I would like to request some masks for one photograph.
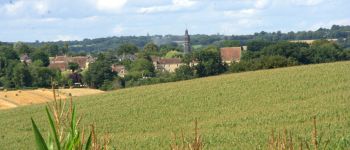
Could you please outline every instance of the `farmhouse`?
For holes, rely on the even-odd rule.
[[[242,47],[224,47],[220,49],[221,58],[223,63],[230,64],[233,62],[240,62],[242,50]]]
[[[126,74],[127,76],[128,71],[126,69],[124,65],[117,65],[113,64],[112,66],[112,70],[113,72],[117,72],[119,77],[125,77]]]
[[[65,71],[69,69],[68,66],[68,65],[70,62],[78,64],[80,69],[85,70],[83,69],[87,69],[90,63],[94,62],[94,59],[90,56],[82,56],[72,57],[64,55],[65,56],[62,56],[50,57],[50,63],[49,67],[52,68],[57,68],[61,70],[61,71]]]
[[[152,61],[154,66],[156,70],[159,70],[165,72],[165,71],[170,72],[175,72],[175,68],[176,69],[185,63],[182,63],[180,58],[164,58],[156,57],[152,57]]]
[[[24,54],[20,56],[20,61],[23,63],[27,63],[27,64],[32,62],[31,58],[27,55],[29,54]]]

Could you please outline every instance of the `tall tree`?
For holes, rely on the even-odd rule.
[[[85,79],[86,82],[91,86],[96,88],[100,88],[105,82],[109,82],[114,80],[117,75],[115,72],[112,72],[111,65],[107,59],[102,55],[99,55],[98,59],[93,63],[89,65],[89,67],[86,73],[84,73]]]
[[[159,47],[155,44],[152,42],[147,44],[144,46],[144,51],[149,54],[153,55],[157,55],[159,52]]]
[[[138,52],[138,48],[133,44],[127,43],[120,45],[117,50],[117,54],[119,55],[134,54]]]
[[[36,50],[31,54],[31,58],[33,62],[39,60],[43,63],[44,66],[49,66],[50,62],[49,57],[49,55],[45,52],[42,50],[38,49]]]

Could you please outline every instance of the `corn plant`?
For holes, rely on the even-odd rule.
[[[268,148],[271,150],[291,150],[298,149],[303,150],[304,146],[306,150],[324,150],[328,148],[329,140],[324,141],[322,140],[322,136],[318,136],[317,127],[316,117],[314,117],[313,120],[313,130],[311,136],[312,139],[309,143],[305,140],[300,140],[299,139],[300,143],[296,142],[293,140],[292,133],[287,131],[285,128],[283,134],[278,133],[277,137],[274,135],[274,131],[272,130],[271,136],[270,136],[268,144]]]
[[[203,150],[203,144],[201,136],[199,134],[198,124],[197,120],[195,121],[194,138],[192,142],[187,142],[185,139],[183,132],[182,131],[181,138],[181,142],[179,145],[177,142],[177,138],[175,133],[174,135],[173,142],[174,143],[170,145],[171,150]]]
[[[70,94],[70,104],[67,108],[67,99],[63,101],[61,99],[57,100],[56,95],[56,91],[53,84],[52,88],[54,100],[53,104],[49,104],[46,108],[46,112],[51,130],[47,141],[45,141],[34,120],[31,118],[37,149],[42,150],[55,150],[53,149],[62,150],[83,150],[81,149],[89,150],[93,150],[108,149],[107,145],[109,144],[109,140],[106,136],[103,140],[103,144],[101,145],[98,144],[95,132],[94,125],[91,125],[91,129],[88,137],[85,141],[84,129],[80,130],[79,127],[81,117],[77,118],[75,106],[72,101],[72,97]]]

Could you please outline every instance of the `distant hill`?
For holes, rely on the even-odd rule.
[[[109,132],[113,144],[119,149],[168,149],[171,143],[172,132],[180,134],[182,130],[187,137],[192,137],[193,129],[193,121],[197,118],[199,122],[199,127],[206,149],[249,149],[266,148],[269,134],[273,128],[281,131],[285,128],[293,133],[293,135],[302,139],[310,139],[312,128],[312,117],[316,114],[318,122],[318,133],[324,141],[330,139],[329,146],[334,147],[340,137],[350,137],[350,113],[349,109],[350,103],[350,62],[338,62],[334,63],[313,65],[224,75],[179,82],[138,87],[109,92],[104,94],[78,98],[76,102],[79,115],[84,115],[82,122],[85,127],[92,123],[96,123],[98,133]],[[34,138],[30,122],[30,117],[34,118],[38,123],[41,130],[46,133],[49,127],[43,105],[29,106],[0,111],[0,144],[2,149],[34,149]]]
[[[279,31],[275,32],[265,32],[255,33],[251,35],[234,35],[230,36],[220,35],[201,35],[199,34],[195,35],[191,35],[191,45],[208,45],[217,43],[223,40],[239,40],[243,46],[248,40],[265,40],[269,41],[292,40],[304,40],[327,39],[338,39],[339,44],[345,47],[350,47],[350,26],[343,26],[335,25],[330,28],[331,29],[321,28],[315,31],[304,31],[283,33]],[[152,36],[133,36],[111,37],[91,39],[85,39],[81,41],[65,41],[69,44],[70,50],[77,52],[87,52],[102,51],[110,49],[114,49],[118,47],[121,43],[131,43],[141,48],[149,42],[153,42],[159,45],[168,44],[177,44],[181,47],[181,43],[176,43],[183,41],[183,36],[179,35],[154,35]],[[28,44],[35,46],[40,46],[44,44],[56,44],[60,46],[63,46],[65,42],[64,41],[52,42],[37,42]]]

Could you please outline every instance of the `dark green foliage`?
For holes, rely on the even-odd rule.
[[[117,54],[119,55],[134,54],[137,52],[138,52],[138,48],[133,44],[127,43],[120,45],[117,50]]]
[[[177,80],[185,80],[194,78],[194,72],[193,68],[187,65],[183,65],[181,66],[175,70],[175,75]]]
[[[144,51],[145,52],[151,55],[157,55],[159,51],[159,47],[155,44],[153,43],[149,43],[145,45],[143,49]]]
[[[220,41],[218,44],[219,47],[234,47],[241,46],[240,43],[240,41],[232,40],[223,40],[225,41]]]
[[[78,68],[79,70],[79,64],[73,62],[69,62],[68,64],[68,68],[73,72],[75,72]]]
[[[18,63],[13,69],[13,79],[12,79],[16,88],[26,87],[30,87],[32,84],[32,77],[30,73],[29,67],[25,64],[21,63]]]
[[[49,66],[50,63],[49,56],[45,51],[41,50],[36,50],[31,54],[31,58],[33,62],[39,60],[43,63],[44,66]]]
[[[200,51],[196,51],[193,55],[193,56],[197,62],[198,60],[198,65],[195,66],[196,75],[200,77],[215,75],[225,72],[226,70],[225,66],[222,63],[220,53],[217,47],[210,46]]]
[[[51,85],[51,79],[54,78],[55,78],[55,73],[50,69],[46,67],[41,67],[31,66],[30,73],[31,71],[32,81],[32,86],[37,87],[50,87]]]
[[[112,73],[111,64],[103,55],[100,55],[96,61],[97,62],[91,63],[86,73],[85,80],[91,87],[99,88],[106,82],[113,81],[117,75],[117,73],[113,72]]]
[[[142,55],[144,56],[140,56],[140,58],[139,58],[130,65],[130,69],[129,73],[127,77],[127,80],[132,79],[137,79],[145,77],[153,77],[155,74],[155,69],[153,64],[150,59],[147,59],[148,57],[145,58],[146,55]]]
[[[1,57],[8,60],[19,60],[19,55],[15,52],[11,46],[0,46],[0,57]]]
[[[268,46],[273,44],[274,43],[263,40],[251,40],[253,41],[249,41],[247,44],[248,49],[249,51],[253,51],[254,52],[259,51]]]
[[[299,65],[297,61],[292,59],[293,58],[288,58],[281,56],[275,55],[277,56],[263,56],[259,58],[254,59],[245,61],[245,60],[242,61],[238,63],[232,63],[229,68],[229,71],[232,72],[238,72],[251,71],[263,69],[270,69],[284,67]]]
[[[64,53],[59,49],[58,45],[52,44],[46,44],[41,47],[40,48],[41,51],[46,52],[49,56],[53,57],[58,55],[62,55]]]
[[[31,49],[28,45],[21,42],[16,42],[18,43],[15,43],[13,47],[14,51],[15,51],[19,54],[21,55],[22,54],[29,54],[33,51],[32,48]]]
[[[101,87],[99,88],[102,90],[106,91],[120,89],[125,87],[125,83],[124,79],[120,78],[116,78],[112,81],[105,80]]]

